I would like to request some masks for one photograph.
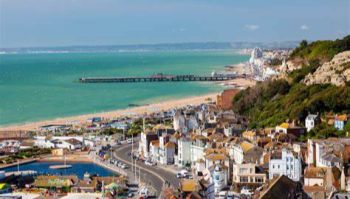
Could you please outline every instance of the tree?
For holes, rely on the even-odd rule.
[[[304,49],[305,48],[306,48],[308,44],[307,40],[302,40],[300,43],[300,48]]]

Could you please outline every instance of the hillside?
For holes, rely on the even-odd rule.
[[[301,43],[301,46],[295,49],[289,60],[302,59],[308,64],[304,64],[300,68],[289,73],[285,79],[271,80],[259,83],[255,86],[242,91],[233,98],[233,108],[235,112],[245,116],[250,120],[251,128],[269,127],[277,125],[287,120],[293,120],[302,124],[308,112],[314,113],[318,112],[322,114],[329,112],[339,113],[344,112],[350,113],[350,87],[348,82],[341,84],[329,84],[332,82],[324,81],[315,83],[310,83],[311,77],[320,75],[322,70],[322,62],[327,64],[339,50],[350,50],[349,41],[350,37],[348,36],[342,40],[330,41],[326,41],[328,48],[324,47],[323,41],[319,41],[309,44]],[[343,62],[332,62],[332,70],[343,73],[348,66],[341,66]],[[336,58],[344,55],[340,54]],[[306,85],[304,82],[308,82]]]
[[[316,71],[313,73],[309,73],[305,78],[303,81],[306,85],[319,84],[324,84],[328,83],[333,84],[337,86],[343,86],[348,82],[350,81],[350,51],[344,51],[334,56],[332,60],[323,64],[322,66],[318,67]]]
[[[350,49],[350,34],[342,39],[338,39],[334,41],[327,40],[325,41],[316,41],[309,44],[305,40],[300,43],[299,47],[295,48],[295,49],[292,53],[289,59],[294,62],[298,62],[301,64],[307,65],[312,61],[318,60],[322,65],[325,62],[330,61],[335,55],[339,53]]]

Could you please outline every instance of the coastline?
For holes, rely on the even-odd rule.
[[[164,110],[169,110],[169,109],[182,107],[188,105],[198,105],[207,102],[207,98],[211,98],[213,102],[216,101],[216,97],[218,93],[211,93],[205,95],[188,97],[180,99],[162,101],[157,103],[145,105],[142,106],[116,110],[104,112],[79,115],[46,120],[34,122],[18,124],[10,124],[7,126],[0,126],[0,131],[17,131],[21,130],[23,131],[38,130],[40,126],[52,124],[66,124],[79,122],[84,124],[88,118],[95,117],[99,117],[111,119],[126,116],[149,114]]]

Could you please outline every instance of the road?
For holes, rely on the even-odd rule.
[[[140,167],[141,173],[141,181],[146,183],[150,185],[155,188],[158,194],[158,196],[161,192],[165,181],[169,182],[173,187],[178,187],[179,183],[179,181],[174,174],[170,172],[156,166],[149,166],[144,164],[143,162],[137,161],[137,167]],[[127,169],[128,174],[131,180],[133,179],[133,175],[131,171],[131,158],[128,154],[130,153],[132,149],[132,145],[130,144],[126,146],[123,146],[115,150],[114,155],[115,158],[122,161],[129,166],[129,169]],[[138,144],[136,142],[134,145],[134,149],[137,149]],[[138,168],[137,170],[137,176],[138,174]]]

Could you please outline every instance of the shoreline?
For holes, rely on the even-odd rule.
[[[3,125],[5,126],[0,126],[0,131],[19,131],[19,130],[23,131],[38,130],[40,126],[52,124],[65,124],[74,123],[78,122],[83,124],[86,123],[86,120],[92,117],[101,117],[107,119],[112,119],[125,116],[140,115],[145,114],[149,114],[164,110],[169,110],[169,109],[182,107],[188,105],[198,105],[202,103],[208,102],[207,99],[211,97],[212,102],[216,102],[216,96],[220,93],[216,92],[198,96],[193,96],[177,99],[171,100],[167,100],[151,104],[134,107],[103,112],[78,115],[74,116],[62,117],[40,121],[26,123]]]

